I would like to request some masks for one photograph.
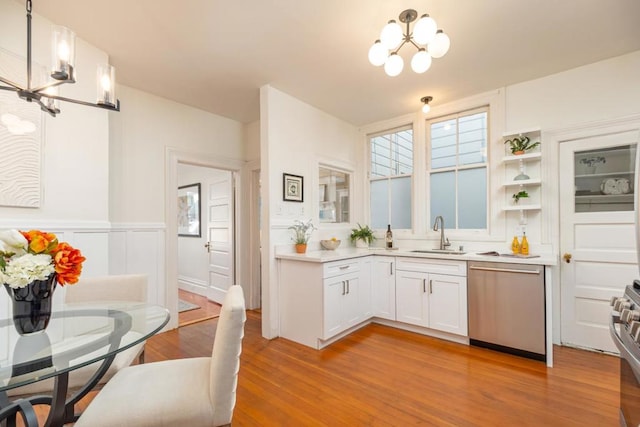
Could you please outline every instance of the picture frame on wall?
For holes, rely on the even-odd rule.
[[[201,237],[201,224],[200,183],[197,183],[178,187],[178,236],[189,237]]]
[[[284,173],[283,176],[283,201],[304,202],[303,195],[303,177],[301,176]]]

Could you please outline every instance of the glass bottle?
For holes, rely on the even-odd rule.
[[[520,244],[517,235],[515,235],[512,241],[512,244],[511,249],[513,254],[519,254],[520,252]]]
[[[520,253],[523,255],[529,255],[529,245],[526,237],[526,233],[523,233],[522,241],[520,247]]]
[[[385,238],[386,244],[386,248],[391,249],[393,246],[393,239],[392,232],[390,226],[390,224],[388,224],[388,228],[387,229]]]

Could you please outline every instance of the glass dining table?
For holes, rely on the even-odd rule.
[[[28,335],[19,335],[14,326],[12,318],[0,319],[0,425],[14,426],[17,418],[22,416],[25,426],[39,426],[33,405],[50,405],[50,410],[44,425],[54,427],[75,421],[75,404],[98,384],[117,354],[142,342],[162,329],[169,322],[169,312],[164,307],[133,302],[114,302],[67,304],[52,313],[50,322],[46,330]],[[31,384],[49,378],[54,378],[52,390],[48,393],[10,398],[7,392],[12,389]],[[96,369],[84,386],[68,397],[69,373],[85,366],[98,363]]]

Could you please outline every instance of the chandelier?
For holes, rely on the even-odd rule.
[[[0,90],[14,91],[22,99],[28,102],[36,102],[42,110],[54,117],[60,112],[59,101],[67,102],[115,111],[120,111],[120,103],[115,96],[115,69],[108,64],[102,64],[98,66],[97,75],[97,82],[98,94],[96,103],[89,102],[58,96],[58,87],[65,83],[75,83],[75,34],[69,29],[59,26],[54,26],[52,32],[53,51],[50,78],[47,82],[36,86],[32,70],[32,51],[31,47],[32,19],[32,0],[26,0],[27,36],[26,86],[21,85],[7,78],[0,76]],[[3,123],[7,120],[12,120],[3,117]]]
[[[406,33],[395,20],[390,20],[383,28],[379,39],[371,46],[368,56],[372,65],[377,66],[384,65],[384,70],[388,76],[398,76],[404,68],[404,62],[398,52],[407,43],[411,44],[418,50],[414,55],[411,61],[411,67],[415,73],[424,73],[430,68],[433,58],[440,58],[446,54],[450,46],[450,39],[442,30],[437,28],[436,22],[427,14],[422,15],[413,28],[413,32],[410,31],[410,23],[416,20],[418,13],[412,9],[406,9],[399,16],[399,21],[406,25]]]

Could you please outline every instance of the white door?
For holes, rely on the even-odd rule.
[[[433,274],[429,274],[429,326],[430,328],[452,333],[467,336],[467,290],[466,277]]]
[[[625,287],[638,277],[634,224],[634,205],[633,200],[635,147],[638,133],[630,132],[595,136],[560,143],[560,189],[561,319],[561,340],[563,344],[611,352],[617,352],[608,332],[608,324],[610,309],[608,302],[611,296],[622,296]]]
[[[429,316],[428,309],[428,281],[429,275],[425,273],[396,270],[396,315],[397,321],[403,322],[420,326],[428,327]]]
[[[233,204],[234,200],[233,173],[229,171],[220,171],[206,183],[208,220],[207,227],[208,238],[207,247],[209,257],[209,281],[208,298],[219,303],[223,301],[226,291],[234,282],[234,213]]]
[[[382,257],[376,255],[373,259],[371,292],[372,296],[373,312],[373,316],[391,320],[396,320],[396,287],[394,269],[395,257]]]

